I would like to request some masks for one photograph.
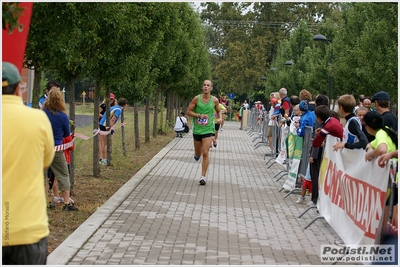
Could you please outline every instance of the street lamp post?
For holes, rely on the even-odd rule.
[[[332,100],[333,80],[332,70],[330,70],[329,85],[329,101],[331,104]],[[316,41],[330,42],[333,43],[333,40],[329,39],[327,39],[324,35],[320,34],[318,34],[314,36],[313,40]],[[333,59],[333,45],[331,45],[331,48],[330,63],[332,69]],[[329,107],[331,106],[329,103]],[[332,109],[334,108],[333,106]]]

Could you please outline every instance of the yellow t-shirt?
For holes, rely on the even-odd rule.
[[[45,237],[49,235],[49,231],[47,211],[47,203],[44,182],[44,167],[49,167],[54,157],[54,142],[52,128],[50,122],[45,113],[41,110],[31,108],[24,106],[20,97],[12,95],[2,95],[2,246],[28,245],[36,243]]]
[[[218,120],[217,113],[215,109],[214,110],[214,123],[217,124]],[[219,104],[220,110],[226,110],[226,109],[223,104],[219,103],[221,104]]]
[[[382,129],[376,132],[375,138],[371,143],[372,148],[375,149],[382,143],[384,143],[388,146],[386,154],[392,152],[397,149],[395,144],[391,139],[389,135],[383,130]]]

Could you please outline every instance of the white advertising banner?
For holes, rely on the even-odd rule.
[[[291,190],[295,189],[297,177],[298,172],[301,160],[303,144],[303,137],[299,137],[296,133],[296,131],[289,130],[289,134],[287,140],[287,146],[289,161],[289,166],[287,179],[282,187],[286,190]],[[292,129],[292,124],[291,127]]]
[[[326,142],[319,178],[319,195],[318,208],[320,213],[348,246],[354,246],[364,244],[374,244],[376,238],[379,234],[380,224],[383,217],[386,200],[386,192],[388,187],[389,169],[391,167],[380,168],[377,163],[377,158],[370,162],[365,161],[365,151],[361,149],[342,149],[337,151],[333,151],[333,147],[337,140],[336,138],[328,135],[325,141]]]
[[[289,127],[286,125],[285,125],[280,128],[280,151],[275,161],[276,162],[281,165],[284,166],[286,161],[287,161],[286,144],[286,140],[288,136],[289,131]]]

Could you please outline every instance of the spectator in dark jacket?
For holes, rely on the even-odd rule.
[[[341,148],[354,149],[364,149],[368,143],[367,138],[362,130],[362,126],[360,121],[353,112],[354,108],[356,105],[356,101],[354,97],[350,94],[346,94],[339,97],[338,101],[339,113],[341,117],[346,119],[346,124],[344,130],[343,142],[339,142],[334,145],[334,152]]]

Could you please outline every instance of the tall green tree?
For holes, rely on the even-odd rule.
[[[349,3],[350,7],[343,11],[343,23],[336,35],[334,41],[335,61],[334,65],[335,81],[335,87],[336,93],[341,94],[347,92],[352,92],[356,95],[363,94],[370,96],[381,90],[387,91],[393,99],[397,99],[398,93],[398,5],[393,3],[360,3]]]
[[[38,73],[35,75],[39,80],[41,68],[51,71],[56,78],[67,83],[67,90],[70,96],[70,103],[69,118],[75,122],[75,95],[74,84],[78,77],[83,73],[90,63],[90,59],[93,54],[93,45],[96,41],[95,28],[92,24],[92,19],[93,11],[91,3],[35,3],[31,22],[32,28],[32,32],[30,32],[26,57],[28,61],[32,59],[31,63],[35,68]],[[70,175],[71,181],[71,191],[73,191],[74,171],[74,154],[72,150],[71,155]]]
[[[269,76],[269,72],[278,55],[278,49],[283,41],[290,38],[294,29],[299,28],[301,21],[310,28],[316,28],[317,21],[325,18],[337,5],[333,3],[319,3],[259,2],[249,3],[245,2],[227,3],[207,3],[203,4],[202,18],[204,23],[208,28],[207,40],[212,56],[213,79],[218,81],[218,86],[222,91],[249,95],[253,90],[257,90],[262,84],[261,76]],[[302,50],[302,46],[290,48],[296,57],[300,56],[296,50]],[[294,42],[295,47],[298,42]],[[279,75],[284,76],[284,72]],[[292,67],[291,71],[296,70]]]

